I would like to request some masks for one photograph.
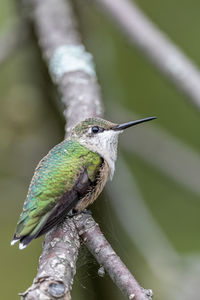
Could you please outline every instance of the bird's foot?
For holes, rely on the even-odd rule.
[[[80,214],[81,213],[85,214],[92,215],[92,212],[90,210],[84,209],[84,210],[80,212],[75,209],[73,209],[68,213],[67,217],[71,218]]]
[[[85,209],[81,212],[84,214],[92,215],[92,212],[90,210],[86,209]]]
[[[75,209],[71,209],[67,215],[67,217],[71,218],[79,214],[81,212],[79,212]]]

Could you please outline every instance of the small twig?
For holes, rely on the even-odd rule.
[[[31,11],[30,16],[34,22],[42,53],[46,61],[49,68],[50,74],[60,90],[65,108],[64,114],[67,122],[66,135],[75,124],[85,118],[90,116],[102,116],[102,111],[101,98],[91,55],[85,51],[76,29],[75,19],[71,8],[70,2],[65,0],[28,0],[31,5]],[[41,299],[45,296],[44,300],[63,299],[70,299],[70,291],[72,287],[73,277],[76,270],[76,262],[79,245],[77,237],[77,232],[72,225],[73,219],[69,220],[67,219],[61,226],[56,227],[47,234],[45,239],[44,250],[40,260],[38,273],[31,287],[23,294],[23,298],[27,300]],[[111,247],[103,236],[94,220],[89,215],[78,218],[73,218],[75,223],[79,229],[84,228],[83,240],[87,239],[86,245],[108,272],[118,286],[130,299],[145,300],[151,299],[151,292],[143,290],[138,284],[130,273],[114,252]],[[101,251],[96,253],[97,245],[101,246]],[[88,227],[92,223],[93,230]],[[95,235],[90,233],[95,229]],[[82,236],[80,229],[78,233]],[[110,252],[112,256],[108,258]],[[68,263],[71,258],[71,264]],[[113,264],[109,263],[113,260]]]
[[[141,50],[144,54],[158,69],[161,73],[165,75],[171,82],[175,84],[177,88],[185,94],[198,109],[200,108],[200,74],[199,70],[191,60],[159,29],[155,25],[136,5],[133,1],[127,0],[93,0],[102,6],[105,10],[116,22],[119,28],[128,36],[129,40]]]
[[[151,290],[146,290],[141,287],[127,268],[121,260],[114,251],[102,233],[98,225],[91,216],[85,214],[81,214],[74,218],[74,221],[78,230],[79,234],[85,243],[90,252],[92,253],[98,262],[107,272],[110,276],[114,282],[121,290],[128,299],[143,300],[150,300],[153,294]]]

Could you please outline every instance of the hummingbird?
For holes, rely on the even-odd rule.
[[[51,149],[47,155],[41,160],[37,166],[30,184],[22,212],[19,218],[14,236],[10,244],[13,245],[20,240],[19,248],[23,249],[34,239],[48,232],[52,227],[61,222],[68,216],[69,217],[79,213],[85,210],[89,204],[93,203],[102,191],[108,179],[112,179],[114,173],[117,156],[118,135],[125,129],[135,125],[155,119],[157,117],[151,117],[128,122],[121,124],[116,124],[100,118],[92,117],[80,122],[71,130],[69,137]]]

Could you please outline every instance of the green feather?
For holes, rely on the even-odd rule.
[[[85,168],[91,181],[94,181],[101,163],[101,158],[98,154],[91,151],[77,142],[69,140],[65,140],[53,148],[41,161],[38,165],[29,187],[28,194],[21,214],[18,222],[15,237],[18,238],[28,235],[33,236],[43,226],[52,210],[64,193],[70,191],[81,173]]]

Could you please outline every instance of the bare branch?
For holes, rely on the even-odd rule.
[[[101,266],[103,266],[117,286],[118,286],[128,299],[142,300],[146,300],[151,299],[153,294],[151,290],[145,290],[141,287],[121,260],[114,251],[102,233],[98,225],[91,216],[85,214],[81,214],[74,218],[74,221],[76,225],[80,235],[89,250],[94,256]]]
[[[43,0],[45,1],[35,0],[29,0],[32,7],[31,16],[33,19],[39,39],[39,44],[42,50],[43,57],[46,59],[52,79],[57,85],[59,90],[61,93],[61,98],[66,108],[64,114],[67,121],[66,134],[70,132],[71,129],[75,124],[84,119],[91,116],[101,116],[103,111],[100,95],[99,86],[97,82],[93,63],[91,55],[85,51],[80,39],[79,33],[77,31],[75,18],[69,1]],[[71,72],[68,68],[69,62],[64,59],[71,48],[71,52],[80,50],[79,54],[73,53],[71,55],[79,55],[83,60],[87,60],[87,64],[93,69],[93,76],[82,66],[73,66]]]
[[[119,27],[129,38],[131,42],[139,48],[144,54],[158,69],[164,75],[181,91],[186,95],[197,108],[200,108],[200,74],[199,70],[189,58],[160,30],[156,26],[136,5],[133,1],[127,0],[94,0],[102,6],[105,10],[116,22]]]
[[[31,5],[30,16],[34,22],[42,53],[48,65],[51,77],[57,85],[61,93],[63,102],[66,108],[64,114],[67,121],[66,135],[74,124],[87,117],[102,115],[102,108],[99,89],[91,54],[85,51],[84,47],[80,42],[80,38],[77,32],[73,13],[69,1],[63,0],[29,0],[29,4]],[[59,227],[54,228],[46,235],[43,253],[40,260],[38,273],[31,287],[22,295],[24,299],[28,300],[41,299],[49,300],[58,299],[70,299],[70,292],[74,276],[76,271],[75,267],[79,245],[77,233],[74,229],[73,220],[79,230],[80,235],[86,243],[89,249],[95,256],[101,265],[102,264],[118,286],[130,299],[145,300],[151,299],[152,293],[141,288],[122,262],[112,249],[102,234],[99,228],[91,216],[83,215],[83,216],[68,220],[68,219]],[[95,251],[99,246],[101,251]],[[28,2],[24,0],[24,5]]]
[[[34,280],[33,284],[25,293],[21,294],[25,300],[41,299],[51,299],[70,300],[70,290],[73,282],[73,278],[75,274],[76,270],[76,263],[78,254],[78,250],[80,245],[79,241],[79,237],[73,221],[72,219],[68,219],[60,226],[55,227],[46,235],[43,248],[43,252],[40,258],[38,271],[37,275]]]

